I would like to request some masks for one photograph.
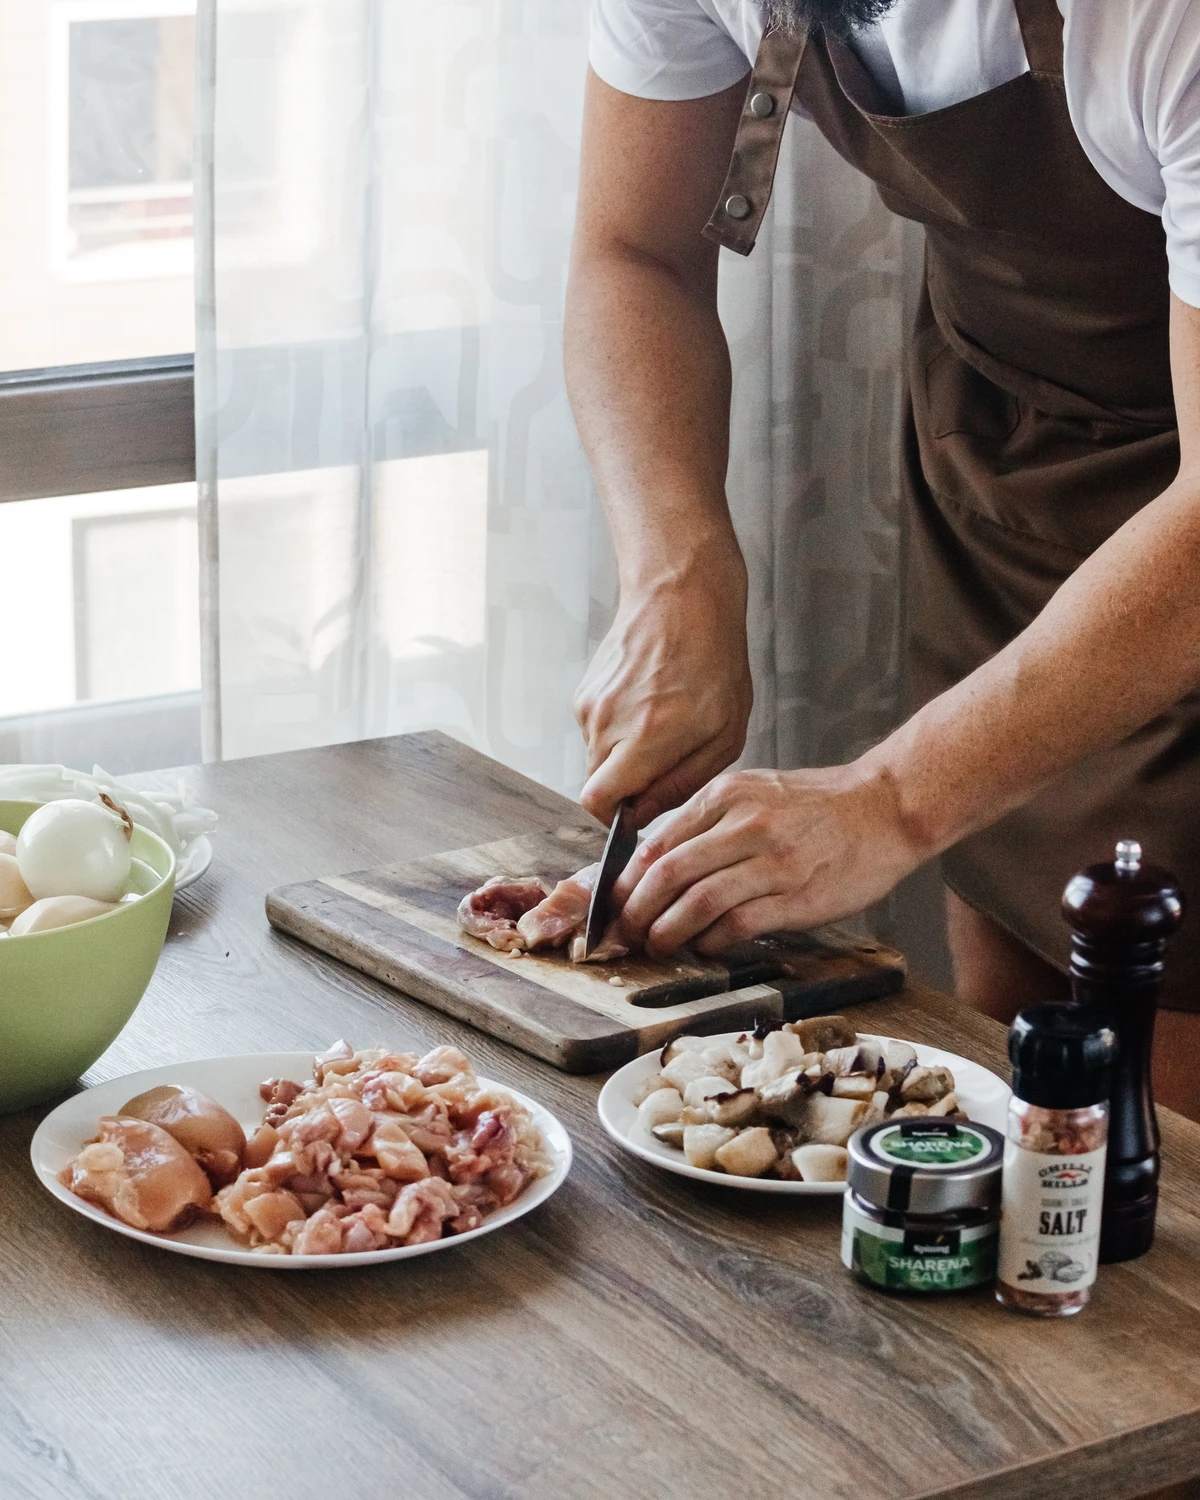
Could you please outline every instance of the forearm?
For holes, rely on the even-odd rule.
[[[703,569],[739,574],[743,565],[730,519],[725,490],[729,445],[730,361],[716,306],[715,262],[686,278],[650,257],[621,246],[578,250],[569,290],[565,345],[568,387],[576,420],[607,517],[617,556],[623,589],[635,590]]]
[[[1200,474],[1192,470],[1121,528],[1065,582],[1038,618],[1006,648],[949,691],[936,698],[861,761],[862,770],[888,784],[903,823],[921,853],[932,856],[1019,806],[1075,763],[1133,733],[1200,684]]]

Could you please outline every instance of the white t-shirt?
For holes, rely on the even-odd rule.
[[[1183,301],[1200,308],[1200,0],[1057,0],[1065,21],[1065,81],[1070,116],[1085,152],[1108,186],[1137,207],[1162,215],[1166,232],[1172,289]],[[724,90],[745,76],[762,40],[765,0],[593,0],[591,63],[601,79],[622,92],[649,99],[676,100],[702,97]],[[1029,70],[1013,0],[899,0],[879,22],[855,34],[854,47],[896,114],[928,113],[996,87]]]

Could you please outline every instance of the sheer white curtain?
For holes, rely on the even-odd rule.
[[[586,55],[587,0],[213,0],[201,26],[202,140],[211,151],[211,263],[200,253],[199,429],[207,588],[207,728],[209,753],[232,756],[430,727],[440,727],[555,787],[578,791],[583,755],[570,709],[572,692],[615,604],[612,562],[562,388],[561,323]],[[731,496],[753,579],[751,626],[757,698],[748,762],[790,765],[838,760],[881,734],[897,714],[897,464],[906,236],[810,126],[792,122],[774,211],[755,258],[726,263],[721,297],[737,368]]]

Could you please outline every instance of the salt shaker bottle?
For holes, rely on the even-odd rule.
[[[1099,1261],[1108,1123],[1108,1099],[1116,1041],[1102,1019],[1080,1006],[1060,1004],[1031,1007],[1018,1016],[1008,1039],[1014,1082],[1006,1129],[996,1297],[1004,1305],[1037,1317],[1063,1317],[1079,1312],[1089,1301]]]
[[[1074,1000],[1096,1010],[1117,1035],[1117,1054],[1110,1100],[1109,1140],[1100,1257],[1102,1264],[1128,1260],[1147,1252],[1153,1241],[1158,1191],[1159,1135],[1153,1100],[1151,1067],[1155,1019],[1162,988],[1167,941],[1183,918],[1183,899],[1175,878],[1163,869],[1143,862],[1141,846],[1132,840],[1118,843],[1114,862],[1090,866],[1068,882],[1063,901],[1063,915],[1073,930],[1071,973]]]

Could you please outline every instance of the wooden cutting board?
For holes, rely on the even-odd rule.
[[[612,964],[575,965],[562,955],[509,957],[459,931],[455,913],[462,896],[496,874],[537,874],[557,881],[601,856],[604,835],[594,827],[564,826],[557,830],[454,851],[422,860],[282,887],[267,896],[267,917],[275,927],[394,987],[570,1072],[608,1071],[686,1031],[717,1032],[818,1014],[893,992],[905,983],[904,959],[893,951],[836,933],[781,935],[737,946],[718,961],[681,954],[669,959],[628,958]]]

